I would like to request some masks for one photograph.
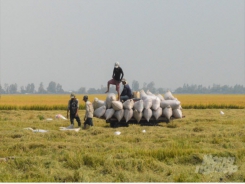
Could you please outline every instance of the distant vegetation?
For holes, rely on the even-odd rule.
[[[138,91],[142,89],[146,91],[148,90],[153,93],[156,94],[156,93],[163,94],[168,90],[170,90],[175,93],[178,94],[244,94],[245,92],[245,86],[236,84],[235,86],[222,85],[214,84],[211,86],[206,87],[201,85],[194,85],[184,84],[183,87],[179,87],[175,90],[161,87],[160,88],[156,88],[154,82],[146,83],[144,82],[142,87],[140,87],[139,82],[135,80],[133,80],[131,87],[133,92],[134,91]],[[101,88],[92,88],[86,89],[85,87],[81,87],[76,90],[65,91],[62,87],[62,85],[58,83],[51,81],[48,85],[46,89],[43,84],[42,81],[37,89],[34,84],[35,83],[31,83],[26,86],[21,86],[18,90],[18,86],[15,82],[15,84],[8,84],[0,85],[0,94],[67,94],[71,92],[71,91],[76,93],[79,94],[105,94],[103,93],[107,90],[106,88],[108,87],[101,86]],[[110,91],[116,93],[114,85],[113,87],[112,85]]]

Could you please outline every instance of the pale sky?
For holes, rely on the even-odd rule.
[[[10,84],[18,83],[18,88],[34,82],[36,91],[42,81],[45,89],[51,81],[61,84],[64,90],[77,90],[81,87],[92,88],[99,88],[107,85],[107,81],[111,79],[114,63],[119,62],[130,85],[133,80],[139,81],[140,87],[145,83],[154,82],[156,89],[160,87],[174,89],[181,87],[185,84],[194,84],[206,86],[216,84],[233,86],[236,84],[245,85],[245,41],[244,34],[245,0],[0,0],[1,5],[0,50],[0,75],[2,87],[5,83]]]

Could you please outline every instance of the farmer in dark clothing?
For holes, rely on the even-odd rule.
[[[132,92],[129,85],[127,83],[126,79],[122,79],[122,83],[124,86],[122,93],[121,91],[120,101],[123,102],[127,100],[132,98]]]
[[[107,91],[105,93],[109,92],[110,83],[111,84],[116,85],[116,90],[118,94],[118,101],[120,98],[120,83],[124,75],[122,68],[119,66],[119,62],[116,62],[114,68],[113,72],[112,79],[108,81],[107,87]]]
[[[79,128],[81,126],[81,122],[78,114],[79,104],[79,103],[78,99],[75,98],[75,94],[71,93],[70,98],[71,96],[71,98],[68,103],[67,113],[67,117],[68,119],[68,114],[70,110],[70,118],[71,126],[70,124],[69,128],[73,128],[74,126],[74,120],[75,118],[78,123]]]

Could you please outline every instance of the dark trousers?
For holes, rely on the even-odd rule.
[[[84,126],[87,124],[91,126],[93,126],[93,123],[92,118],[87,118],[85,122],[84,121]]]
[[[125,101],[129,99],[131,99],[126,95],[122,96],[120,96],[120,101],[126,102]]]
[[[74,120],[75,118],[78,123],[78,126],[81,126],[81,121],[78,115],[76,117],[75,114],[70,114],[70,120],[71,124],[75,125],[74,124]]]

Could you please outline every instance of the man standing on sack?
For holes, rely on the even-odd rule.
[[[127,100],[132,98],[132,92],[130,87],[127,83],[126,79],[124,77],[122,80],[122,83],[124,87],[122,93],[121,91],[120,101],[123,102]]]
[[[112,79],[108,81],[107,86],[107,91],[105,93],[109,92],[110,83],[111,84],[116,85],[116,90],[118,94],[118,99],[116,100],[120,100],[120,83],[124,75],[122,68],[119,66],[119,62],[116,62],[114,66],[112,77]]]
[[[78,99],[75,98],[75,94],[73,93],[71,93],[70,98],[71,98],[68,103],[67,114],[67,118],[68,120],[68,115],[70,111],[70,118],[71,126],[70,124],[69,128],[73,128],[74,126],[74,120],[75,118],[78,123],[79,128],[81,125],[81,123],[80,118],[78,114],[79,104]]]

